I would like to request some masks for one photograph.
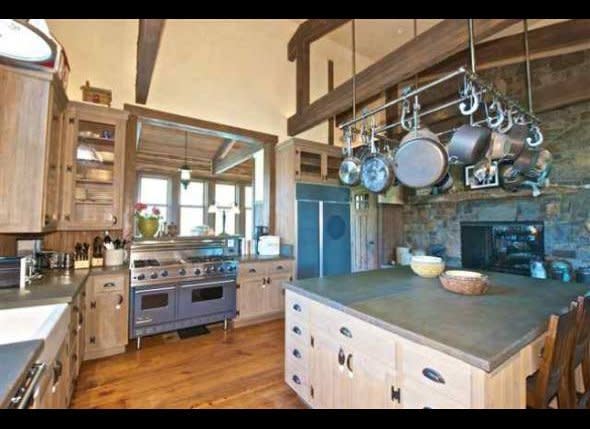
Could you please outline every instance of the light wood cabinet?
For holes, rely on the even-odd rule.
[[[128,287],[128,275],[125,271],[119,274],[109,274],[93,275],[89,278],[86,299],[86,318],[84,360],[94,359],[124,352],[128,341],[128,302],[129,298]]]
[[[36,233],[55,230],[59,216],[59,193],[61,180],[60,165],[64,113],[67,101],[63,88],[51,73],[26,70],[0,65],[0,97],[2,104],[0,119],[0,208],[0,233]]]
[[[282,285],[284,281],[292,280],[293,265],[292,260],[274,260],[272,261],[259,261],[240,264],[237,281],[237,306],[238,314],[234,322],[236,327],[283,317],[284,311],[284,290]]]
[[[59,230],[101,230],[121,227],[122,219],[125,158],[125,137],[128,112],[81,102],[70,102],[67,107],[65,140],[62,166],[63,180],[62,217],[59,224]]]

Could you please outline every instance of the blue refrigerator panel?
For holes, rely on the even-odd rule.
[[[323,201],[323,249],[322,253],[323,257],[323,276],[346,274],[351,273],[351,264],[350,211],[350,204],[334,203]]]
[[[319,234],[320,229],[319,222],[319,202],[315,201],[297,201],[297,279],[314,278],[320,276],[320,257]]]

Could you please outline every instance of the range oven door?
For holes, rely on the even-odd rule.
[[[218,313],[231,313],[235,316],[236,304],[236,283],[235,279],[221,279],[219,280],[211,281],[193,282],[181,284],[179,290],[178,313],[178,319],[184,319],[212,315]]]
[[[165,285],[141,287],[132,288],[134,300],[133,305],[134,309],[133,320],[135,328],[140,328],[146,326],[150,326],[175,321],[176,295],[176,285]]]

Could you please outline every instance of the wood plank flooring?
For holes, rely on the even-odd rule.
[[[131,341],[125,354],[83,363],[72,402],[71,408],[306,408],[304,404],[284,382],[284,320],[279,320],[248,327],[231,329],[225,332],[219,327],[210,327],[211,334],[180,340],[175,333],[142,339],[142,349],[137,351]]]

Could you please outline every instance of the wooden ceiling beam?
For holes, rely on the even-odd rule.
[[[260,145],[248,147],[243,149],[229,154],[223,159],[217,159],[213,160],[212,167],[212,175],[219,175],[236,166],[252,158],[255,153],[264,147],[261,143]]]
[[[308,45],[327,34],[348,22],[351,19],[309,19],[299,25],[295,33],[288,43],[288,60],[292,62],[297,58],[299,48],[303,45]]]
[[[374,95],[382,93],[389,88],[417,73],[422,72],[433,64],[440,62],[462,50],[467,45],[468,39],[467,25],[466,20],[446,19],[419,35],[357,74],[356,80],[357,94],[357,99],[359,103]],[[350,79],[329,93],[323,96],[288,119],[288,135],[294,136],[346,110],[350,104],[352,97],[352,81]],[[475,38],[480,40],[488,37],[519,22],[515,19],[474,19]]]
[[[225,139],[223,143],[222,143],[214,156],[213,160],[220,160],[224,159],[231,150],[236,142],[236,140],[230,139]]]
[[[147,100],[153,72],[155,65],[165,23],[165,19],[140,19],[137,46],[136,81],[135,85],[136,95],[136,103],[145,104]]]

